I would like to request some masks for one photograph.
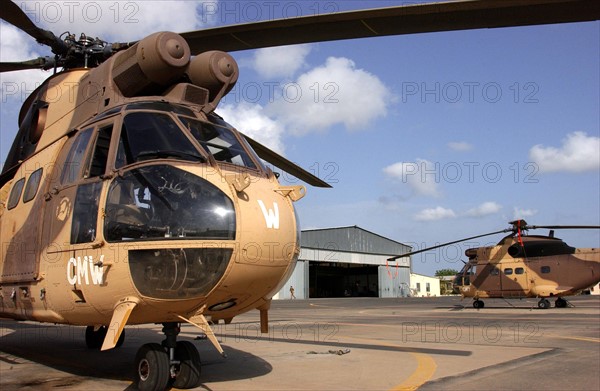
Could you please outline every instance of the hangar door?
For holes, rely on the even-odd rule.
[[[401,266],[396,265],[392,266],[378,266],[379,276],[379,297],[385,298],[386,297],[406,297],[410,296],[410,268],[407,266]]]
[[[309,298],[315,298],[338,297],[378,297],[379,285],[378,266],[374,265],[357,264],[334,262],[318,262],[310,261],[309,266]]]

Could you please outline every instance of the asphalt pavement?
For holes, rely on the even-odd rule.
[[[456,297],[379,299],[375,298],[353,298],[274,301],[270,313],[269,333],[261,335],[258,310],[236,317],[231,324],[216,324],[214,330],[229,358],[223,359],[197,328],[184,324],[178,339],[194,342],[202,357],[202,389],[214,391],[223,390],[475,390],[487,389],[518,390],[600,390],[600,296],[580,296],[571,298],[569,308],[537,309],[536,300],[486,300],[485,309],[473,309],[470,300]],[[133,363],[137,349],[145,343],[163,340],[160,325],[127,326],[125,344],[120,348],[102,352],[86,349],[83,327],[0,320],[0,390],[119,390],[132,389]]]

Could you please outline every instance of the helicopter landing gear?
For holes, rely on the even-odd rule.
[[[555,302],[555,307],[558,308],[566,308],[568,304],[567,300],[561,297],[558,297]]]
[[[543,298],[538,302],[538,308],[543,309],[548,309],[550,307],[550,303],[547,299]]]
[[[98,328],[94,326],[86,326],[85,337],[86,344],[89,349],[100,349],[103,343],[106,336],[108,330],[106,326],[102,326]],[[122,330],[121,334],[116,345],[114,346],[118,347],[122,346],[125,338],[125,330]]]
[[[150,343],[143,345],[138,351],[135,358],[136,382],[140,391],[161,391],[171,387],[182,389],[196,388],[200,383],[201,361],[198,351],[192,343],[187,341],[175,341],[180,329],[178,323],[163,323],[163,331],[166,337],[162,344]]]
[[[477,299],[473,301],[473,306],[475,309],[479,309],[484,308],[485,303],[481,300]]]

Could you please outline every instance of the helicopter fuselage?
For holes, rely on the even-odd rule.
[[[152,70],[165,80],[143,80],[136,57],[144,40],[94,69],[76,69],[57,74],[40,86],[23,106],[19,135],[6,163],[2,178],[0,217],[0,317],[80,325],[108,325],[121,304],[129,312],[120,318],[130,324],[176,322],[199,315],[225,320],[252,309],[268,310],[270,300],[293,270],[299,251],[299,231],[293,203],[304,195],[304,186],[281,186],[273,172],[262,163],[244,138],[232,127],[212,111],[234,76],[222,83],[222,90],[199,87],[179,78],[181,65],[166,64],[162,72]],[[173,43],[167,40],[167,56]],[[152,44],[165,39],[158,36]],[[148,95],[150,90],[161,95]]]
[[[468,262],[456,276],[453,284],[455,292],[465,297],[471,297],[477,300],[481,298],[516,298],[535,297],[540,298],[569,296],[576,294],[600,282],[600,249],[592,248],[572,248],[558,238],[540,236],[527,236],[522,238],[512,237],[504,238],[498,245],[467,250]]]

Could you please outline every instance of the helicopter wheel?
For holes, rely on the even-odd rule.
[[[558,308],[563,308],[567,307],[567,301],[561,297],[560,297],[556,299],[555,303],[555,307]]]
[[[484,308],[485,303],[481,300],[477,299],[478,300],[473,301],[473,307],[477,309]]]
[[[538,308],[543,309],[548,309],[550,307],[550,303],[547,299],[543,298],[538,302]]]
[[[190,341],[178,341],[175,350],[175,360],[180,362],[176,366],[176,376],[173,382],[173,387],[181,389],[188,389],[198,387],[200,383],[201,363],[199,354],[195,346]]]
[[[149,343],[142,346],[138,351],[135,358],[136,378],[137,387],[141,391],[155,391],[167,389],[170,378],[170,361],[166,350],[160,344],[154,343]]]

